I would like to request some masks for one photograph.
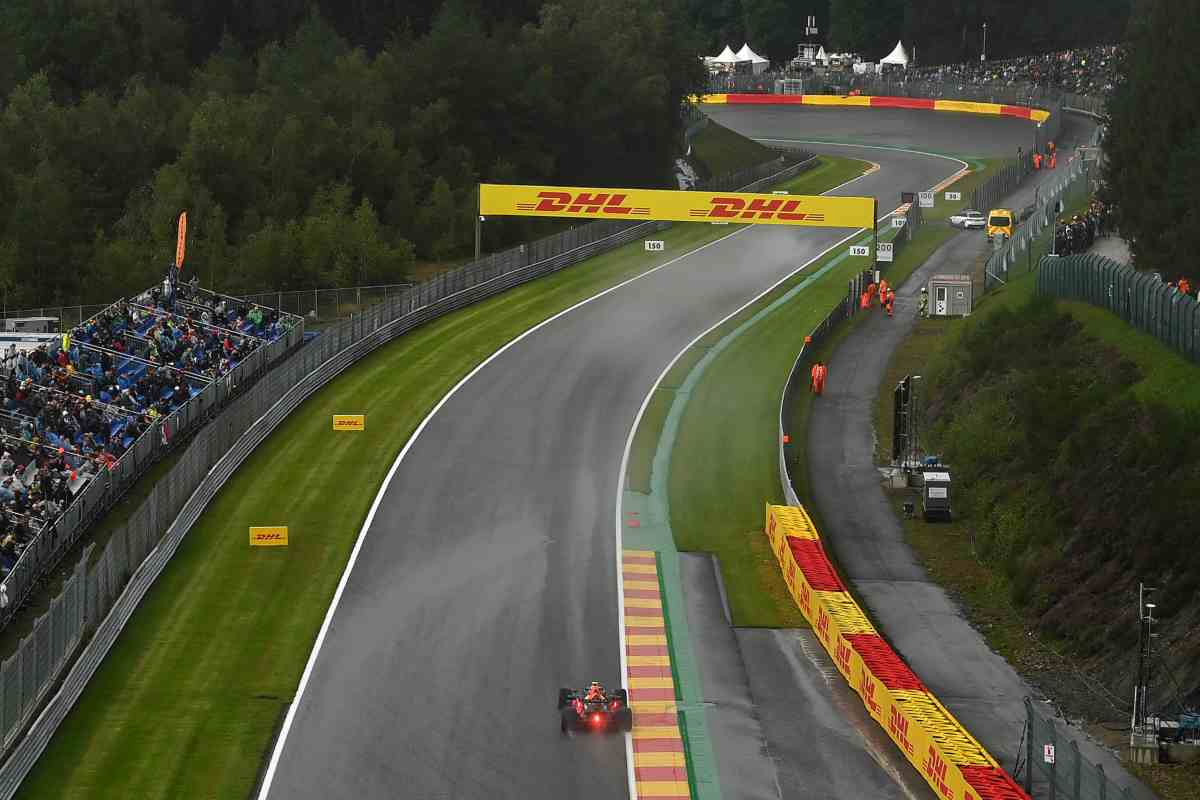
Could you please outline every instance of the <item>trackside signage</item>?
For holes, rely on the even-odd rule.
[[[365,415],[333,415],[333,431],[361,431],[365,430]]]
[[[480,184],[480,214],[484,216],[538,216],[601,219],[635,219],[665,221],[731,222],[818,227],[870,228],[874,226],[874,198],[760,194],[752,193],[565,187]]]
[[[288,546],[288,526],[260,526],[249,528],[250,546]]]

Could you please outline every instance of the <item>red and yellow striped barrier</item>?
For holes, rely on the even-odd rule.
[[[966,101],[884,96],[852,95],[794,95],[738,93],[707,94],[698,98],[699,103],[737,105],[802,105],[836,107],[859,107],[915,109],[1014,117],[1043,123],[1051,115],[1045,110],[1020,106]]]
[[[869,712],[939,796],[945,800],[1028,800],[1028,796],[945,708],[872,626],[847,590],[827,556],[813,522],[803,507],[766,506],[766,531],[790,592],[843,676],[859,695]]]
[[[622,556],[623,589],[626,641],[629,703],[634,715],[632,738],[636,787],[639,800],[690,800],[690,790],[685,753],[676,704],[677,697],[670,657],[656,555],[653,551],[624,550]]]

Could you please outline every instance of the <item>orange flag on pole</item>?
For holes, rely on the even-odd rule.
[[[187,212],[185,211],[180,214],[178,222],[177,252],[175,262],[177,268],[181,270],[185,259],[187,223]]]

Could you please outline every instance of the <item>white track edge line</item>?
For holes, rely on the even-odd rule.
[[[608,294],[747,230],[747,225],[610,287],[555,314],[523,332],[502,346],[474,368],[447,392],[421,422],[409,438],[391,466],[375,497],[360,531],[314,644],[300,681],[280,731],[257,800],[267,800],[286,741],[329,628],[364,541],[381,501],[402,461],[425,428],[441,408],[474,376],[514,345],[563,316]],[[624,650],[622,648],[622,672],[625,671]]]
[[[357,538],[315,642],[280,731],[257,800],[267,800],[286,741],[329,628],[375,514],[395,474],[407,453],[436,413],[475,375],[514,345],[561,317],[606,295],[745,231],[753,226],[747,225],[739,229],[621,282],[558,312],[510,340],[473,369],[449,390],[418,425],[391,466],[374,500]],[[624,471],[633,434],[649,399],[648,395],[635,421],[623,458],[617,495],[617,555],[618,603],[622,686],[627,682],[627,674],[620,549],[620,502]],[[631,734],[625,733],[631,800],[636,800]],[[861,175],[825,192],[841,188],[866,176]],[[661,374],[654,387],[663,380]]]
[[[621,660],[622,686],[627,689],[626,640],[624,616],[622,560],[622,503],[629,456],[635,435],[652,396],[677,361],[700,340],[821,258],[861,233],[863,229],[858,229],[807,261],[737,309],[695,337],[674,356],[661,372],[646,394],[631,426],[624,449],[618,475],[615,509],[615,527],[617,575],[618,618]],[[964,169],[969,169],[967,162],[950,156],[900,148],[843,144],[828,142],[811,142],[815,144],[829,144],[846,147],[870,147],[905,152],[958,162]],[[625,733],[630,800],[637,800],[636,777],[631,734]],[[881,170],[871,170],[830,189],[821,194],[828,194],[876,173]],[[878,217],[877,222],[888,218],[894,211]],[[780,141],[800,141],[796,140],[775,140]],[[752,226],[748,225],[737,232]]]

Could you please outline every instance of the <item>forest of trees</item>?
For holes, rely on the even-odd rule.
[[[144,288],[158,278],[174,251],[174,221],[181,209],[190,211],[188,269],[227,291],[399,282],[416,259],[447,259],[470,254],[477,181],[664,186],[681,143],[680,100],[704,81],[696,40],[679,7],[654,0],[556,0],[551,4],[492,0],[305,2],[280,1],[102,0],[76,4],[13,0],[0,6],[0,279],[8,307],[104,301]],[[498,246],[519,236],[527,222],[489,222],[489,245]]]
[[[1109,123],[1105,147],[1103,198],[1113,207],[1118,228],[1131,245],[1138,268],[1158,270],[1169,281],[1186,275],[1200,285],[1200,138],[1200,74],[1190,51],[1200,33],[1200,0],[1182,0],[1177,3],[1139,0],[1119,71],[1121,78],[1108,101]]]

